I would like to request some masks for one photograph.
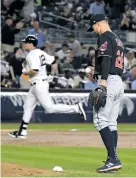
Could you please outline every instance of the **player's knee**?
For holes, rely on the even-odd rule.
[[[94,127],[99,131],[108,126],[108,122],[105,120],[103,120],[99,118],[94,118],[93,123],[94,123]]]
[[[110,121],[109,123],[109,127],[111,131],[117,130],[117,121],[113,120],[115,121]]]
[[[42,103],[42,106],[45,110],[47,113],[53,113],[54,109],[53,111],[53,106],[49,104],[48,105],[44,103],[43,105]]]
[[[35,109],[31,107],[26,104],[22,107],[24,108],[24,112],[23,119],[25,122],[29,122],[32,116],[34,110]]]
[[[53,113],[54,112],[52,108],[53,107],[46,107],[47,114],[48,113]]]
[[[95,129],[99,131],[100,127],[99,129],[99,125],[98,121],[95,120],[93,123],[94,123],[94,127],[97,128]]]
[[[110,130],[113,131],[117,130],[117,125],[109,125]]]
[[[24,104],[23,109],[25,110],[23,111],[28,111],[29,113],[29,111],[33,112],[34,111],[34,107],[27,105],[29,104]]]

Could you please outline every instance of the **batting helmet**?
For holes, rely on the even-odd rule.
[[[27,37],[21,41],[23,42],[26,43],[31,43],[36,47],[38,43],[38,40],[36,36],[32,35],[27,35],[29,36],[25,36]]]

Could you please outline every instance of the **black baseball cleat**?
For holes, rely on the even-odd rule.
[[[120,160],[113,160],[111,159],[106,161],[104,166],[101,167],[96,170],[98,173],[108,173],[112,171],[119,171],[117,170],[121,169],[122,166]]]
[[[110,157],[107,157],[106,161],[101,161],[106,164],[110,161]]]
[[[106,161],[101,161],[106,164],[110,159],[109,156]],[[106,172],[108,173],[113,173],[115,172],[110,170],[108,171]]]
[[[15,138],[22,138],[22,139],[26,138],[27,134],[27,132],[23,134],[19,133],[19,131],[12,131],[14,132],[9,132],[8,135]]]
[[[83,108],[83,105],[80,103],[78,103],[79,111],[79,113],[84,120],[87,120],[86,114]]]

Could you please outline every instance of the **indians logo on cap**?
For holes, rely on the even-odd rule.
[[[99,49],[102,51],[106,51],[107,49],[108,43],[107,40],[104,44],[103,43]]]

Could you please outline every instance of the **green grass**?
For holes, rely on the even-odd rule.
[[[119,156],[123,164],[123,169],[113,174],[99,174],[95,171],[98,167],[103,165],[102,160],[106,159],[106,153],[104,148],[80,147],[74,147],[44,146],[30,145],[30,142],[29,145],[15,145],[5,144],[1,146],[2,150],[1,161],[10,163],[14,163],[32,167],[40,168],[45,169],[52,170],[53,167],[57,165],[62,167],[65,172],[61,174],[56,174],[56,176],[67,177],[65,176],[74,177],[129,177],[136,177],[136,149],[130,148],[131,149],[126,148],[118,149]],[[92,124],[35,124],[31,123],[29,126],[29,129],[43,130],[52,131],[68,131],[71,129],[77,129],[80,131],[97,131]],[[118,124],[119,131],[136,132],[136,124]],[[14,129],[18,128],[19,124],[1,124],[1,129]]]
[[[129,177],[136,176],[136,149],[119,149],[118,152],[120,156],[120,158],[123,164],[123,169],[119,171],[112,174],[98,174],[95,170],[100,166],[102,166],[102,160],[104,160],[106,156],[105,149],[101,148],[78,147],[59,147],[41,146],[37,146],[15,145],[11,145],[7,144],[9,145],[2,145],[2,155],[1,160],[4,162],[8,162],[25,165],[32,167],[42,168],[45,169],[52,170],[53,167],[57,165],[62,167],[64,169],[65,173],[59,174],[56,175],[59,176],[79,176],[83,177],[87,176],[92,177],[97,177],[101,176],[106,177]]]
[[[71,129],[78,129],[80,131],[96,131],[96,130],[93,125],[92,123],[88,124],[36,124],[30,123],[29,125],[29,129],[44,130],[49,130],[53,131],[51,130],[58,131],[69,131]],[[121,131],[136,132],[136,124],[118,124],[118,130]],[[15,129],[19,127],[19,124],[1,124],[1,129]]]

